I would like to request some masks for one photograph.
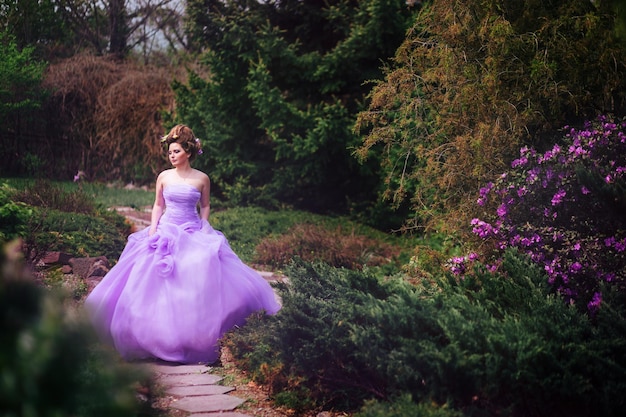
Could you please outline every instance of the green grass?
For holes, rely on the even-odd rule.
[[[93,197],[97,204],[107,207],[120,206],[130,207],[138,209],[153,205],[155,195],[153,190],[131,189],[126,189],[107,186],[103,184],[89,183],[85,183],[82,188],[84,192]]]
[[[294,210],[285,210],[273,211],[255,207],[238,207],[225,210],[216,210],[211,215],[211,224],[215,229],[224,233],[234,251],[246,262],[250,262],[254,257],[255,248],[264,238],[283,234],[296,224],[309,223],[324,227],[333,230],[339,228],[348,233],[352,233],[366,236],[376,240],[401,247],[403,251],[403,257],[407,262],[410,252],[416,243],[416,238],[405,236],[387,234],[373,228],[355,222],[345,217],[327,216]]]
[[[253,260],[255,247],[266,237],[280,235],[296,224],[303,223],[313,223],[333,230],[340,228],[349,233],[364,235],[377,240],[403,247],[404,259],[408,262],[409,253],[417,241],[414,237],[391,235],[353,221],[345,217],[320,215],[294,210],[284,210],[274,211],[253,207],[240,207],[224,209],[220,201],[212,199],[212,209],[210,221],[214,228],[224,233],[234,251],[246,262]],[[87,182],[77,183],[67,181],[53,183],[56,187],[69,191],[80,189],[99,206],[107,208],[117,206],[131,207],[139,210],[147,207],[151,207],[154,201],[154,190],[129,189],[98,183],[91,183]],[[13,188],[22,189],[35,181],[34,179],[12,178],[0,178],[0,183],[6,183]]]
[[[54,184],[66,190],[71,191],[81,189],[84,193],[93,198],[96,204],[104,207],[125,206],[140,209],[153,204],[154,200],[154,190],[132,189],[126,189],[99,183],[82,182],[78,183],[70,182],[53,182]],[[0,182],[4,182],[14,188],[20,189],[35,181],[34,179],[14,178],[1,178]]]

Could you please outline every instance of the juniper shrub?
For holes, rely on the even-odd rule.
[[[623,304],[605,300],[606,306],[593,319],[564,302],[562,296],[551,293],[544,271],[511,249],[504,256],[499,272],[493,273],[476,262],[463,280],[453,275],[442,275],[422,285],[413,285],[398,277],[377,277],[369,270],[353,271],[297,261],[286,270],[291,283],[280,290],[284,308],[275,316],[264,318],[229,335],[225,342],[254,378],[271,385],[273,393],[289,391],[309,401],[308,407],[330,407],[355,411],[368,400],[387,402],[408,393],[415,403],[448,404],[451,416],[456,409],[466,415],[557,416],[620,415],[626,400],[620,393],[626,388],[626,331]]]

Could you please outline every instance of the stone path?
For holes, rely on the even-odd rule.
[[[128,221],[134,228],[134,230],[140,230],[150,225],[151,221],[151,207],[145,208],[142,210],[138,210],[134,208],[130,207],[115,207],[114,209],[121,215],[125,217]]]
[[[234,387],[221,385],[222,377],[210,373],[211,368],[205,365],[184,365],[162,362],[148,364],[150,371],[154,373],[157,384],[165,389],[165,393],[175,398],[169,408],[180,410],[189,414],[189,417],[251,417],[253,414],[246,414],[236,409],[246,403],[244,399],[228,394],[235,391]],[[129,207],[117,207],[116,210],[128,220],[135,230],[140,230],[150,225],[150,214],[147,210],[139,211]],[[257,271],[270,283],[285,282],[287,278],[265,271]]]
[[[234,387],[220,385],[221,377],[210,373],[210,368],[204,365],[182,365],[163,363],[148,364],[150,368],[155,374],[156,382],[165,389],[165,393],[176,398],[171,404],[170,408],[178,409],[190,414],[190,417],[248,417],[252,416],[235,410],[246,401],[228,393],[234,391]]]

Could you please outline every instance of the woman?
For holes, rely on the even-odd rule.
[[[126,360],[154,358],[178,363],[211,363],[219,359],[219,338],[234,326],[242,325],[250,314],[261,310],[274,315],[280,308],[270,285],[255,271],[243,263],[231,249],[223,234],[213,229],[208,222],[210,207],[210,181],[206,174],[191,167],[191,163],[197,155],[202,153],[200,142],[186,125],[177,125],[163,139],[173,168],[163,171],[158,177],[150,227],[130,235],[126,246],[117,263],[86,299],[86,307],[98,332],[107,342],[112,343]]]

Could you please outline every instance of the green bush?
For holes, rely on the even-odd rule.
[[[90,326],[75,313],[63,307],[63,299],[56,294],[44,290],[25,274],[22,265],[18,261],[5,259],[4,250],[0,262],[0,338],[0,416],[16,416],[63,417],[68,416],[83,417],[136,416],[139,409],[133,386],[147,376],[117,361],[111,352],[100,349]]]
[[[462,417],[463,413],[449,408],[445,406],[439,406],[433,403],[426,403],[416,404],[412,399],[410,395],[406,394],[388,402],[367,401],[363,407],[354,417],[446,417]]]
[[[103,209],[96,205],[93,199],[79,190],[66,190],[59,185],[39,181],[32,183],[28,181],[21,191],[4,184],[0,188],[0,244],[15,238],[23,238],[25,251],[28,261],[35,262],[47,251],[61,251],[76,256],[105,256],[111,259],[117,259],[124,247],[130,228],[122,216],[114,212]]]
[[[572,0],[568,1],[442,0],[417,2],[426,5],[406,33],[404,43],[397,48],[393,66],[387,67],[384,82],[377,83],[369,94],[368,109],[358,115],[355,130],[364,134],[363,146],[356,153],[380,165],[381,182],[386,190],[380,194],[390,203],[412,205],[406,220],[412,227],[429,225],[438,230],[460,230],[475,215],[476,185],[495,179],[516,156],[517,149],[526,144],[544,150],[554,142],[556,130],[563,125],[594,117],[599,112],[611,111],[619,115],[626,113],[626,43],[614,35],[620,22],[608,1]],[[614,1],[623,10],[624,1]]]
[[[212,212],[210,222],[214,228],[223,232],[234,250],[244,261],[278,267],[282,267],[295,255],[307,258],[301,251],[308,245],[315,242],[307,241],[306,236],[300,236],[292,229],[302,229],[306,225],[313,225],[321,231],[326,230],[334,230],[343,236],[355,236],[354,243],[359,243],[350,250],[356,250],[360,248],[360,252],[354,258],[366,259],[383,253],[387,254],[390,247],[401,251],[400,255],[401,259],[407,257],[412,242],[410,238],[393,236],[343,217],[324,216],[296,210],[269,210],[257,207],[238,207]],[[300,239],[302,246],[299,251],[291,247],[285,248],[285,242],[291,239],[296,240]],[[370,252],[371,247],[378,249],[375,254]],[[324,235],[323,239],[331,237]]]
[[[146,188],[125,188],[123,183],[110,184],[106,184],[98,182],[88,182],[81,179],[75,182],[63,181],[34,180],[27,178],[2,178],[3,188],[13,194],[18,190],[42,190],[35,184],[50,184],[50,188],[64,194],[76,199],[84,199],[92,206],[99,208],[111,208],[117,206],[122,206],[140,209],[153,204],[155,196],[155,192]],[[72,211],[76,210],[67,210],[65,204],[55,205],[49,203],[47,205],[61,210]],[[47,198],[48,202],[52,199],[59,201],[60,197],[52,196],[52,198]],[[212,198],[212,207],[219,203]]]
[[[28,219],[32,217],[32,211],[27,205],[13,202],[10,197],[13,190],[7,185],[7,184],[3,183],[0,186],[0,242],[5,242],[21,236],[26,232],[26,224]]]
[[[31,206],[60,210],[61,211],[88,214],[93,214],[95,211],[95,204],[93,199],[79,189],[71,190],[67,190],[60,185],[47,180],[35,180],[37,181],[27,183],[25,187],[19,190],[14,190],[11,194],[12,201],[22,202]]]
[[[118,258],[126,243],[126,238],[129,232],[129,225],[125,224],[122,217],[114,213],[107,213],[103,212],[96,216],[74,213],[68,213],[55,210],[35,211],[41,220],[40,229],[33,232],[34,244],[40,247],[45,247],[49,250],[65,252],[75,256],[105,256],[113,261]]]
[[[289,211],[271,211],[256,207],[240,207],[211,213],[210,222],[214,228],[224,233],[234,251],[245,261],[249,263],[253,259],[256,245],[265,237],[273,233],[280,233],[286,230],[300,218],[304,216],[304,213]]]
[[[484,269],[477,269],[476,274],[459,281],[450,279],[432,300],[441,312],[436,319],[447,341],[440,349],[441,360],[431,372],[434,397],[453,399],[456,406],[474,410],[485,410],[492,414],[503,412],[515,415],[586,416],[594,414],[609,416],[619,416],[626,402],[619,393],[626,388],[626,324],[622,301],[606,305],[606,311],[593,322],[573,306],[564,303],[562,298],[551,294],[542,271],[508,251],[503,266],[507,275],[493,275]]]
[[[5,242],[24,235],[27,231],[27,225],[29,220],[33,214],[33,210],[23,203],[15,203],[10,201],[3,204],[0,202],[0,242]]]
[[[417,289],[399,279],[380,280],[368,270],[355,271],[332,268],[324,264],[308,264],[297,261],[285,271],[291,283],[281,291],[283,307],[278,315],[255,325],[244,327],[243,332],[232,336],[228,343],[236,356],[247,358],[244,368],[257,364],[270,364],[272,369],[281,369],[277,362],[282,362],[285,376],[272,376],[271,381],[284,381],[285,387],[273,386],[277,392],[293,386],[306,386],[317,404],[324,403],[344,408],[355,408],[368,398],[387,398],[390,393],[388,375],[393,375],[405,381],[415,379],[412,385],[421,385],[421,377],[404,363],[406,356],[387,351],[399,339],[407,340],[434,334],[432,313],[419,306],[420,298],[413,295]],[[257,346],[268,346],[272,356],[264,361],[255,350]],[[238,341],[248,332],[255,334],[255,341],[248,343]],[[262,323],[266,323],[266,335],[258,332]],[[376,327],[375,320],[386,322]],[[361,332],[355,331],[356,326],[363,326]]]
[[[276,315],[244,328],[227,339],[227,344],[252,374],[271,384],[273,391],[306,392],[313,404],[355,409],[368,399],[389,400],[408,393],[416,403],[450,404],[451,410],[461,410],[465,415],[556,416],[620,415],[626,401],[621,393],[626,389],[626,324],[623,300],[608,300],[593,321],[549,291],[542,271],[513,252],[508,252],[503,263],[502,274],[493,274],[480,267],[461,281],[451,276],[440,277],[434,285],[411,285],[398,278],[378,278],[369,271],[353,271],[334,269],[327,266],[295,263],[286,271],[291,284],[281,290],[283,309]],[[245,342],[246,334],[253,334],[253,342]]]
[[[312,211],[345,211],[355,203],[367,205],[372,201],[376,181],[371,166],[357,164],[351,153],[359,138],[350,130],[354,117],[370,87],[366,81],[380,79],[382,62],[392,55],[401,41],[418,7],[409,7],[401,0],[365,0],[357,2],[250,2],[243,13],[240,5],[229,2],[208,5],[201,1],[189,1],[187,9],[190,46],[203,51],[200,72],[191,72],[185,84],[178,82],[173,85],[176,96],[176,120],[190,124],[210,151],[198,163],[198,168],[212,171],[212,187],[218,194],[238,202],[273,207],[276,201]]]

